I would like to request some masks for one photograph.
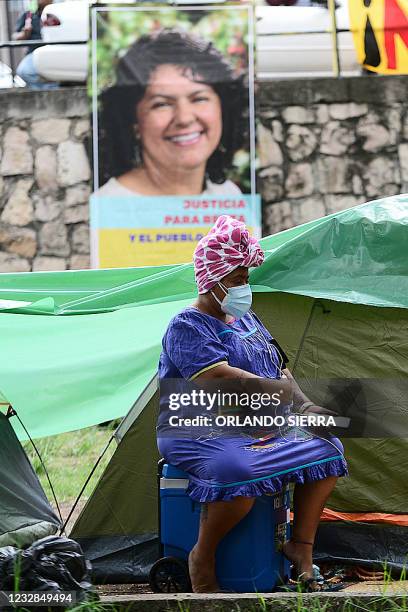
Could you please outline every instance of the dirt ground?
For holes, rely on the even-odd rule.
[[[383,581],[363,581],[350,584],[345,590],[346,592],[355,594],[361,593],[392,596],[393,595],[408,595],[408,580],[403,581],[401,580],[395,580],[387,583]]]
[[[98,592],[100,596],[127,595],[135,595],[140,594],[153,593],[149,585],[150,584],[124,584],[122,585],[99,585],[96,587]]]

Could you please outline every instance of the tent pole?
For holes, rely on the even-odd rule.
[[[67,525],[81,497],[85,489],[93,475],[103,457],[108,449],[112,441],[116,437],[113,433],[101,454],[97,460],[81,489],[78,495],[75,500],[73,505],[67,517],[63,523],[60,532],[60,536],[64,533]]]

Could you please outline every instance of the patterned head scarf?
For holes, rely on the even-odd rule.
[[[222,215],[217,220],[212,229],[198,243],[194,253],[195,276],[199,294],[206,293],[223,277],[239,267],[256,267],[262,264],[264,260],[264,254],[257,240],[250,236],[245,224],[226,215]]]

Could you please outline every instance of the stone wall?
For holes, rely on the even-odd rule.
[[[340,79],[323,79],[273,82],[262,84],[259,90],[258,102],[260,123],[258,130],[259,160],[259,187],[263,197],[263,230],[265,235],[273,233],[333,212],[341,210],[378,198],[408,191],[408,77],[365,76],[360,78]]]
[[[77,269],[89,267],[88,201],[90,193],[91,170],[85,145],[90,139],[89,107],[84,88],[74,88],[47,92],[17,91],[0,91],[0,272]]]
[[[263,199],[263,234],[269,234],[372,199],[408,191],[408,77],[367,77],[347,79],[286,80],[259,84],[258,93],[259,190]],[[91,172],[87,151],[90,140],[89,108],[85,90],[80,87],[47,92],[13,91],[0,92],[0,271],[55,270],[89,268],[88,200],[90,192]]]

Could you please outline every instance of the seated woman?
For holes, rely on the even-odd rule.
[[[203,503],[198,541],[189,555],[189,570],[194,592],[213,592],[219,590],[215,573],[215,553],[220,540],[249,512],[257,496],[280,491],[287,482],[294,482],[294,519],[291,539],[283,544],[283,552],[292,562],[300,581],[313,591],[312,548],[322,509],[339,476],[348,474],[341,442],[335,438],[320,438],[306,432],[302,439],[290,433],[267,440],[242,434],[228,435],[224,433],[189,437],[178,436],[169,430],[165,414],[161,411],[158,424],[158,448],[165,460],[190,474],[189,494],[192,499]],[[262,264],[264,255],[257,241],[249,235],[244,224],[226,216],[220,216],[212,229],[198,244],[194,255],[195,273],[198,290],[198,299],[172,319],[164,336],[159,368],[159,379],[181,379],[200,381],[234,379],[244,385],[256,379],[273,392],[279,387],[302,413],[331,413],[323,408],[314,406],[300,390],[286,366],[286,357],[256,315],[250,310],[252,298],[248,278],[248,269]]]

